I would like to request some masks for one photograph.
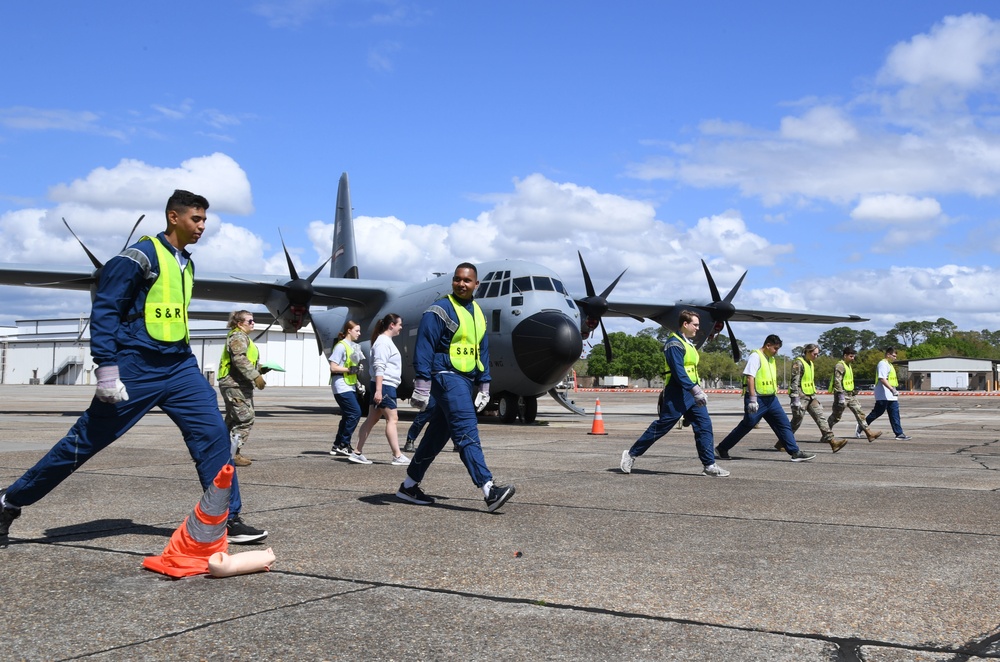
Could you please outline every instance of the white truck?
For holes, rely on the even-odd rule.
[[[967,391],[969,386],[968,373],[960,372],[931,372],[930,377],[931,389],[941,391]]]
[[[602,388],[628,388],[629,384],[629,380],[628,376],[618,375],[613,376],[606,376],[601,378],[600,384]]]

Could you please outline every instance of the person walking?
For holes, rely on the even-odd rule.
[[[790,403],[792,412],[791,429],[794,435],[803,421],[805,413],[809,414],[819,428],[822,436],[821,441],[829,443],[834,454],[839,451],[849,442],[846,438],[838,440],[831,430],[824,414],[823,407],[817,395],[814,372],[814,362],[821,351],[816,344],[811,343],[804,346],[803,355],[793,360],[791,379],[789,386]],[[784,450],[780,440],[774,448]]]
[[[354,320],[347,320],[338,336],[329,358],[329,366],[331,374],[331,389],[341,412],[341,417],[330,454],[349,457],[355,452],[350,440],[362,416],[362,403],[360,398],[364,388],[359,381],[359,376],[363,371],[364,354],[358,342],[361,332],[361,326]]]
[[[401,381],[402,371],[402,361],[401,356],[392,339],[401,333],[403,322],[400,316],[390,312],[377,322],[372,335],[371,344],[371,355],[374,378],[370,386],[372,390],[372,398],[367,418],[361,427],[356,451],[347,457],[349,461],[361,464],[371,464],[362,451],[368,437],[377,421],[384,417],[386,421],[385,434],[393,456],[392,464],[398,466],[407,466],[411,460],[399,450],[397,426],[398,418],[396,390]]]
[[[880,436],[881,432],[872,432],[867,423],[856,396],[852,365],[857,353],[853,347],[845,347],[842,352],[842,359],[835,366],[829,389],[834,394],[834,402],[832,412],[828,420],[828,424],[831,429],[839,422],[845,409],[850,409],[856,419],[861,430],[871,443]]]
[[[410,401],[420,409],[427,408],[434,410],[408,469],[407,476],[396,492],[397,499],[419,505],[430,505],[435,501],[419,488],[429,467],[451,437],[459,448],[460,457],[474,484],[481,490],[489,513],[496,511],[515,494],[515,486],[494,484],[493,476],[486,465],[480,439],[476,415],[488,405],[490,381],[488,343],[485,318],[480,307],[472,298],[479,284],[477,270],[473,264],[464,261],[455,268],[452,281],[453,293],[437,301],[423,313],[419,324],[413,361],[415,371],[414,390]]]
[[[631,473],[636,458],[640,457],[659,439],[665,435],[680,421],[686,418],[693,428],[698,455],[703,465],[703,475],[717,477],[729,476],[730,472],[718,466],[715,462],[712,423],[707,411],[707,397],[700,385],[698,372],[699,352],[689,339],[695,337],[700,327],[699,315],[684,309],[679,315],[679,333],[671,332],[663,349],[666,365],[665,384],[661,394],[659,416],[636,441],[631,448],[621,452],[620,470],[626,474]]]
[[[864,419],[868,426],[887,411],[890,424],[896,440],[906,441],[913,438],[904,432],[900,419],[898,397],[898,380],[893,362],[897,356],[895,347],[889,346],[884,349],[884,358],[878,362],[876,373],[877,381],[875,388],[875,405],[873,409]],[[860,424],[856,431],[856,435],[860,435],[861,429]]]
[[[729,451],[758,424],[762,418],[769,424],[793,462],[802,462],[814,459],[816,454],[808,454],[800,450],[793,435],[789,421],[777,398],[777,373],[774,357],[783,344],[777,335],[772,334],[767,336],[762,347],[750,354],[743,372],[744,415],[741,421],[726,437],[716,449],[715,456],[723,460],[730,460]]]
[[[145,236],[106,263],[97,284],[91,311],[91,352],[96,366],[97,385],[94,400],[67,433],[42,459],[0,494],[0,547],[7,547],[10,526],[24,508],[39,501],[88,460],[123,435],[154,407],[160,407],[179,428],[195,465],[202,491],[206,490],[223,467],[232,461],[230,436],[217,403],[215,391],[202,374],[189,344],[188,307],[193,291],[194,265],[186,247],[197,242],[205,231],[209,202],[202,196],[183,190],[175,190],[166,203],[166,230],[154,237]],[[230,494],[227,531],[229,543],[242,544],[261,542],[269,532],[253,528],[242,520],[240,486],[234,473]]]
[[[218,373],[220,390],[225,406],[225,422],[230,434],[230,443],[234,450],[233,463],[237,468],[251,465],[252,459],[242,454],[242,448],[248,439],[255,421],[255,413],[253,397],[254,388],[264,389],[266,385],[263,375],[267,370],[259,367],[259,350],[248,335],[254,328],[253,314],[244,309],[230,313],[228,324],[229,331],[220,361]]]

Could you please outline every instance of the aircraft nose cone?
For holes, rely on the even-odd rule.
[[[534,314],[520,322],[512,331],[512,347],[518,367],[531,380],[540,384],[557,383],[580,357],[583,347],[581,334],[577,325],[563,313],[548,311]]]

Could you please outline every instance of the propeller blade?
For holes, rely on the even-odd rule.
[[[730,304],[741,285],[748,273],[748,271],[745,271],[736,284],[730,291],[727,295],[723,301]]]
[[[123,250],[129,246],[131,239],[139,225],[143,220],[145,215],[143,213],[139,218],[133,227],[130,233],[127,238],[122,250]]]
[[[579,250],[578,253],[584,279],[586,292],[588,297],[595,296],[595,291],[590,276],[581,254]]]
[[[613,358],[610,339],[607,333],[604,325],[601,319],[600,324],[601,331],[604,339],[604,346],[607,360],[609,363],[612,362]]]
[[[605,290],[600,296],[605,299],[609,296],[611,292],[618,283],[627,270],[627,267]]]
[[[95,269],[100,269],[103,265],[98,259],[86,246],[75,233],[67,222],[65,218],[61,218],[64,224],[81,246],[91,261]]]
[[[719,291],[711,274],[706,262],[703,258],[701,262],[706,275],[712,297],[713,302],[717,302],[721,301]]]
[[[293,262],[291,257],[283,240],[283,238],[279,228],[279,238],[280,238],[289,271],[290,277],[295,280],[299,278]]]
[[[727,332],[729,336],[733,358],[735,363],[739,363],[741,356],[736,338],[735,337],[728,321],[726,321],[725,324]]]
[[[265,329],[257,334],[254,338],[254,342],[258,340],[266,334],[274,324],[278,316],[275,316]]]
[[[327,264],[331,261],[333,256],[331,255],[306,279],[311,284]]]

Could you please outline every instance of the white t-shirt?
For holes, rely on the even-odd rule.
[[[898,396],[894,395],[880,380],[875,384],[874,395],[876,400],[880,400],[893,401],[898,400]],[[888,360],[884,359],[878,363],[877,370],[877,378],[881,379],[884,378],[888,381],[891,366]]]
[[[751,352],[748,357],[743,374],[748,376],[755,377],[761,366],[760,355],[756,352]]]
[[[351,346],[353,361],[356,365],[360,363],[365,359],[363,353],[359,345],[349,340],[336,342],[329,359],[330,363],[335,363],[341,367],[345,366],[347,358],[346,351],[344,345],[345,342]],[[355,391],[355,386],[347,383],[344,377],[345,373],[333,373],[333,379],[332,388],[335,393],[346,393]]]
[[[383,334],[378,336],[372,347],[372,383],[377,376],[382,376],[382,384],[395,387],[400,384],[402,368],[401,356],[395,345],[390,338]]]

